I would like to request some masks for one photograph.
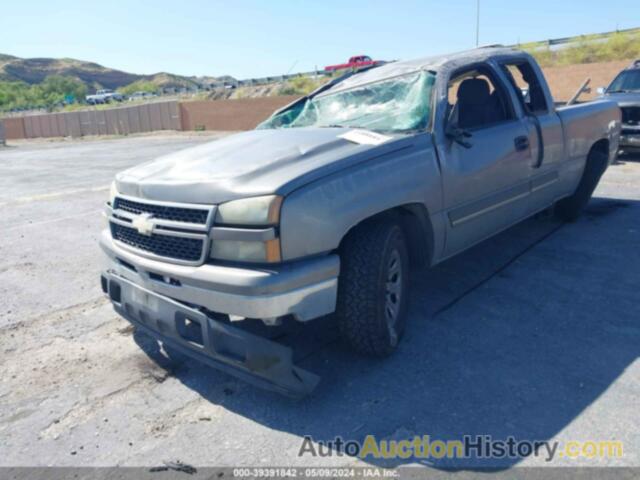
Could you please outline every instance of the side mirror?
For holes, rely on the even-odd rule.
[[[605,87],[598,87],[597,90],[596,89],[598,95],[604,95],[606,90]]]
[[[472,147],[472,143],[469,142],[465,139],[471,138],[472,134],[466,130],[460,128],[455,126],[449,125],[445,132],[445,136],[452,141],[457,143],[463,147],[468,149]]]

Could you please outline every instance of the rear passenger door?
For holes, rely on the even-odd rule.
[[[447,80],[447,98],[438,105],[439,112],[444,109],[444,115],[435,116],[443,124],[436,126],[436,143],[441,161],[445,217],[447,232],[444,256],[450,256],[494,234],[527,216],[531,162],[531,149],[527,125],[514,107],[514,97],[503,73],[487,63],[481,63],[454,72]]]

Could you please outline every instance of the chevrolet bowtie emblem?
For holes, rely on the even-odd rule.
[[[150,236],[153,232],[155,225],[153,218],[152,220],[153,215],[148,213],[143,213],[135,217],[132,221],[132,226],[141,234],[146,236]]]

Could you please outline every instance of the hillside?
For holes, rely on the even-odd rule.
[[[16,59],[16,57],[9,55],[0,53],[0,63]]]
[[[96,63],[66,58],[57,59],[53,58],[34,58],[24,59],[0,53],[0,81],[21,81],[31,85],[42,83],[48,76],[60,76],[69,77],[81,81],[91,91],[100,88],[107,88],[116,89],[138,81],[149,81],[162,88],[179,87],[194,87],[200,83],[200,79],[193,77],[188,77],[162,72],[151,75],[145,75],[135,74],[105,67]],[[206,77],[211,80],[216,77]]]

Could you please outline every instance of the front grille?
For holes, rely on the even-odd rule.
[[[206,224],[210,209],[198,208],[175,207],[156,204],[149,204],[116,197],[113,208],[116,210],[122,210],[136,215],[144,213],[152,214],[154,218],[172,221],[196,224]]]
[[[622,115],[622,123],[626,125],[640,125],[640,107],[621,107]]]
[[[194,262],[201,260],[204,246],[204,239],[197,239],[166,235],[163,235],[155,233],[150,236],[146,236],[139,233],[136,229],[117,224],[112,222],[110,226],[113,239],[117,240],[131,247],[151,253],[163,257],[171,258],[183,261]]]

